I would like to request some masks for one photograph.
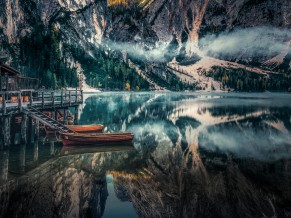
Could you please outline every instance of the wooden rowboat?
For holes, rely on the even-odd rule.
[[[78,133],[95,133],[103,131],[104,127],[103,125],[67,125],[65,126],[72,130]]]
[[[63,143],[63,145],[67,146],[76,145],[96,145],[102,143],[122,142],[131,141],[134,137],[135,136],[131,133],[100,133],[90,134],[70,133],[61,133],[61,139]]]
[[[78,133],[95,133],[102,132],[104,128],[104,126],[102,125],[68,125],[65,127],[67,127],[72,130]],[[47,135],[51,135],[56,133],[56,131],[55,130],[50,128],[46,126],[45,127],[45,131]]]

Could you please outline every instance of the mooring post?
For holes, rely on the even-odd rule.
[[[10,120],[11,122],[11,117],[9,116],[3,116],[2,119],[2,129],[3,145],[5,147],[9,147],[11,143],[11,124]]]
[[[27,115],[25,114],[22,115],[21,126],[21,143],[26,143],[27,141]]]

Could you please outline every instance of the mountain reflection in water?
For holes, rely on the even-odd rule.
[[[105,216],[128,217],[132,216],[147,217],[291,217],[291,94],[190,94],[168,93],[105,93],[94,96],[88,96],[84,104],[80,109],[80,124],[102,124],[106,126],[105,132],[122,131],[134,132],[135,136],[133,143],[134,149],[126,146],[119,150],[98,150],[94,151],[85,149],[64,151],[60,145],[55,145],[53,152],[50,143],[42,145],[11,146],[9,150],[0,152],[1,170],[0,203],[0,217],[100,217]]]

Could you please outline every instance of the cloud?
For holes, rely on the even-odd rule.
[[[167,48],[168,44],[164,43],[156,43],[156,45],[151,47],[146,46],[142,46],[142,45],[138,43],[134,43],[116,42],[108,40],[106,43],[106,45],[109,49],[119,51],[125,52],[131,56],[141,60],[144,60],[157,62],[161,62],[165,61],[165,56],[168,52]]]
[[[237,29],[232,31],[220,33],[219,35],[208,35],[200,40],[201,49],[205,55],[216,56],[216,55],[229,56],[233,57],[237,55],[243,54],[248,57],[256,57],[270,55],[274,55],[280,53],[285,48],[289,45],[287,41],[291,39],[291,30],[272,27],[251,27],[253,28]]]

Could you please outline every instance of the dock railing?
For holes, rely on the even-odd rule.
[[[41,109],[43,108],[66,107],[75,106],[83,102],[83,91],[76,89],[74,90],[60,90],[56,91],[46,90],[33,90],[11,91],[4,91],[0,92],[0,110],[2,115],[7,113],[7,111],[17,111],[21,112],[22,107],[33,107]]]

